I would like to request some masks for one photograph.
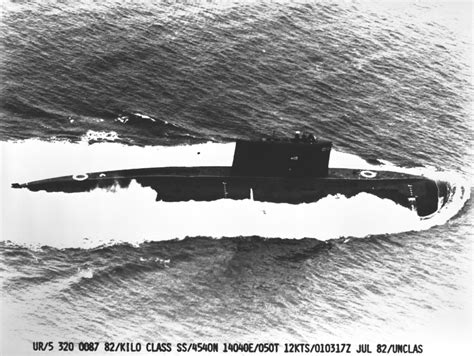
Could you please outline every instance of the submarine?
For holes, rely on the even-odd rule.
[[[315,202],[329,195],[342,195],[349,197],[362,193],[368,193],[383,199],[389,199],[402,206],[414,211],[422,218],[426,218],[435,213],[448,202],[451,188],[448,182],[430,179],[426,177],[390,171],[340,168],[329,168],[329,159],[333,142],[316,138],[312,135],[300,135],[298,132],[294,138],[288,139],[236,140],[232,166],[159,167],[108,171],[71,175],[22,183],[13,183],[11,188],[26,188],[32,191],[63,192],[69,193],[86,192],[96,189],[104,189],[127,188],[133,180],[144,187],[150,187],[157,192],[156,200],[172,202],[181,201],[210,201],[222,199],[252,199],[258,201],[295,204]]]

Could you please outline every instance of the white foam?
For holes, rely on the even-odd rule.
[[[86,143],[100,141],[107,141],[112,142],[118,140],[119,138],[118,134],[114,131],[107,132],[103,131],[100,131],[88,130],[86,134],[82,137],[82,141]]]
[[[468,197],[470,190],[466,182],[455,173],[437,172],[417,168],[417,173],[436,175],[436,178],[446,179],[458,188],[451,202],[438,214],[429,219],[420,219],[415,213],[388,200],[364,193],[351,198],[340,196],[329,196],[315,203],[294,205],[258,202],[248,199],[239,201],[226,199],[210,202],[155,202],[156,192],[150,188],[144,188],[133,181],[128,189],[120,189],[115,192],[98,190],[88,193],[58,193],[34,192],[24,189],[10,189],[11,183],[69,174],[114,169],[162,166],[231,165],[234,144],[209,143],[197,145],[170,147],[130,147],[115,143],[104,143],[91,145],[29,140],[15,143],[10,142],[2,143],[2,218],[2,239],[31,246],[44,245],[59,247],[93,247],[104,244],[123,242],[137,244],[149,240],[162,240],[202,235],[211,237],[258,235],[264,237],[300,238],[311,237],[324,240],[341,237],[362,237],[375,234],[384,234],[425,229],[444,223],[461,209]],[[377,169],[387,169],[387,165],[379,167],[370,165],[359,157],[335,151],[331,159],[331,166]],[[413,172],[413,170],[392,166],[396,170]],[[460,187],[465,188],[462,196]]]

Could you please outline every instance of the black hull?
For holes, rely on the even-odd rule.
[[[31,182],[24,184],[13,184],[13,188],[27,188],[32,191],[65,192],[69,193],[90,191],[98,188],[111,189],[118,187],[127,188],[133,180],[145,187],[150,187],[157,192],[157,200],[168,201],[211,201],[225,198],[230,199],[253,199],[259,201],[296,204],[314,202],[329,195],[339,194],[351,197],[363,192],[372,194],[381,198],[389,199],[400,205],[416,211],[421,218],[433,214],[447,202],[449,193],[449,185],[445,182],[434,181],[423,177],[393,172],[382,171],[372,172],[348,169],[330,169],[327,177],[263,177],[241,176],[233,174],[230,167],[167,167],[159,168],[138,169],[102,172],[71,176],[67,176]]]

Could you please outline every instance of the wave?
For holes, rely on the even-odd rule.
[[[137,259],[134,261],[129,261],[125,262],[122,260],[115,264],[112,261],[111,266],[97,267],[93,267],[79,270],[77,274],[68,280],[68,288],[75,288],[83,286],[86,286],[97,283],[97,287],[100,288],[115,283],[120,280],[131,278],[135,278],[137,275],[156,270],[161,270],[169,267],[170,259],[165,260],[157,257],[148,259],[142,258]]]
[[[456,172],[439,172],[430,167],[402,168],[383,161],[381,165],[373,165],[356,155],[333,151],[330,166],[347,168],[388,169],[420,174],[449,181],[454,191],[451,202],[429,219],[420,219],[415,213],[389,200],[362,193],[350,198],[339,195],[326,197],[317,202],[299,205],[262,202],[250,200],[229,200],[225,199],[209,202],[155,202],[155,190],[145,188],[134,182],[126,189],[118,189],[114,192],[98,190],[86,193],[50,193],[11,189],[10,184],[49,177],[102,170],[160,166],[231,165],[234,144],[209,143],[196,145],[169,147],[145,147],[127,146],[117,143],[102,143],[93,145],[28,140],[19,142],[3,142],[1,148],[4,174],[2,178],[2,214],[4,223],[2,227],[2,238],[18,245],[92,248],[103,245],[122,243],[140,244],[146,241],[160,241],[191,236],[208,236],[216,238],[256,235],[267,238],[278,238],[299,239],[309,237],[324,241],[342,237],[365,237],[370,235],[387,234],[416,230],[422,230],[443,224],[458,213],[470,196],[469,182]]]

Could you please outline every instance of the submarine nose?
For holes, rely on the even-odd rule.
[[[446,181],[430,179],[426,179],[424,182],[424,192],[417,196],[416,200],[417,204],[417,212],[420,217],[428,217],[437,212],[447,204],[450,199],[453,192],[451,185]]]
[[[448,201],[451,194],[452,189],[449,183],[445,181],[436,181],[436,184],[438,188],[438,201],[439,199],[438,209],[442,208]]]

